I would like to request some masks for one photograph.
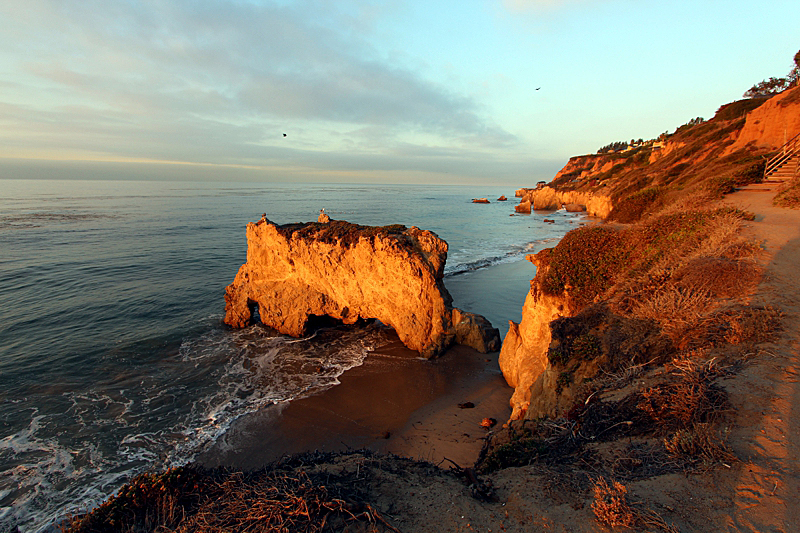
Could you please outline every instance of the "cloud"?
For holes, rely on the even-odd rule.
[[[0,82],[14,87],[0,113],[5,128],[0,137],[30,150],[37,144],[44,151],[69,151],[160,159],[231,163],[242,160],[267,164],[278,159],[288,165],[297,154],[333,152],[348,143],[362,147],[378,129],[388,152],[412,135],[428,136],[447,149],[463,147],[492,149],[515,144],[516,138],[492,122],[476,99],[430,82],[413,70],[394,65],[367,42],[363,27],[369,17],[354,17],[345,10],[337,11],[331,4],[308,1],[287,5],[267,2],[164,0],[142,2],[104,1],[27,0],[23,9],[15,2],[4,3],[0,11],[9,29],[0,39],[6,52],[0,55],[0,64],[12,65],[10,75],[0,74]],[[279,134],[287,129],[295,133],[285,142]]]

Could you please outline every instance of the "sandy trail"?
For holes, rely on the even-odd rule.
[[[766,251],[764,278],[753,300],[753,304],[772,305],[784,311],[784,331],[777,342],[766,346],[754,364],[732,379],[727,385],[736,413],[730,441],[735,453],[743,462],[727,488],[732,491],[733,506],[723,529],[729,531],[800,531],[800,403],[800,255],[800,211],[773,207],[771,193],[742,191],[729,196],[726,203],[756,213],[756,220],[745,227],[745,234],[763,243]]]

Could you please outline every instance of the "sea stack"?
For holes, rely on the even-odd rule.
[[[248,223],[247,228],[247,262],[241,266],[232,284],[225,289],[226,308],[225,323],[238,329],[252,323],[256,308],[262,322],[284,334],[299,336],[305,334],[310,316],[328,316],[351,325],[360,319],[376,319],[393,328],[406,346],[427,358],[438,355],[454,342],[470,346],[483,353],[500,350],[499,333],[483,316],[454,309],[451,297],[442,283],[448,245],[433,232],[397,225],[380,227],[362,226],[338,220],[326,222],[280,225],[269,223]]]

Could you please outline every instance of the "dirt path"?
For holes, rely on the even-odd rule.
[[[735,475],[724,480],[732,492],[733,506],[722,530],[733,531],[765,531],[788,532],[800,531],[800,336],[800,211],[772,207],[773,194],[761,192],[740,192],[729,196],[727,202],[756,214],[756,220],[745,227],[746,233],[764,243],[766,273],[752,304],[772,305],[784,311],[784,332],[776,343],[766,346],[765,351],[755,362],[727,384],[736,415],[730,441],[735,452],[742,462]]]

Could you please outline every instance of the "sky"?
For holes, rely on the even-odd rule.
[[[800,46],[800,1],[505,0],[5,0],[0,3],[0,178],[79,178],[302,182],[358,182],[527,185],[550,180],[571,156],[590,153],[613,141],[656,137],[697,117],[711,118],[719,106],[741,98],[746,89],[766,78],[786,75]]]

